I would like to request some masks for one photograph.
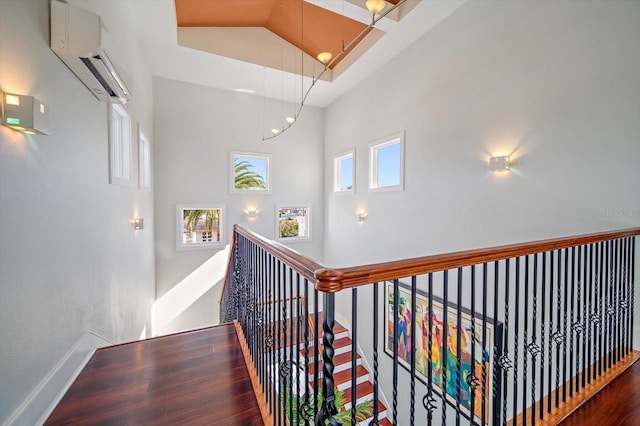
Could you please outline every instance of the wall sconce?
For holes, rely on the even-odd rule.
[[[2,124],[13,129],[26,134],[34,134],[49,135],[49,108],[37,99],[32,96],[21,95],[6,93],[2,93],[1,112],[2,120]]]
[[[133,222],[134,226],[134,230],[142,230],[144,227],[144,219],[140,218],[134,218]]]
[[[506,171],[510,169],[510,160],[509,156],[497,156],[490,158],[489,163],[490,171]]]
[[[358,219],[358,223],[362,224],[363,223],[365,222],[367,216],[365,212],[359,212],[357,215]]]
[[[256,219],[257,217],[257,210],[253,209],[255,210],[248,210],[247,214],[248,218],[248,220],[252,221]]]

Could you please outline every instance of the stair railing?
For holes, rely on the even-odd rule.
[[[266,402],[265,424],[341,424],[336,399],[334,372],[334,332],[336,297],[351,299],[350,330],[354,348],[359,342],[373,363],[373,391],[372,424],[380,424],[387,416],[392,424],[449,424],[497,425],[556,424],[640,356],[633,349],[636,243],[640,228],[569,237],[347,268],[327,268],[283,246],[236,225],[234,250],[222,298],[221,321],[237,320],[247,342],[250,361]],[[356,349],[351,353],[351,408],[346,423],[357,424]],[[322,393],[318,392],[320,333],[310,334],[309,317],[316,330],[322,320]],[[384,389],[392,395],[392,407],[379,409],[380,393]],[[292,301],[299,300],[295,314]],[[322,316],[318,306],[322,295]]]

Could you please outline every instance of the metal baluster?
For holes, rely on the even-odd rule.
[[[433,348],[433,274],[429,272],[428,277],[428,344],[427,375],[427,392],[423,398],[423,405],[427,413],[427,426],[432,426],[433,420],[433,412],[435,408],[435,399],[433,396],[433,361],[432,363]]]
[[[443,395],[442,402],[442,425],[447,425],[446,416],[446,407],[447,371],[447,357],[448,323],[448,270],[445,270],[443,274],[443,318],[442,322],[443,334],[443,338],[440,358],[442,363],[441,370],[442,391]]]
[[[541,343],[540,382],[539,394],[538,396],[540,404],[539,416],[540,420],[544,419],[544,390],[545,364],[544,360],[545,356],[545,351],[546,335],[545,331],[547,327],[546,306],[546,300],[547,296],[546,287],[547,280],[546,275],[547,267],[546,256],[546,252],[541,253],[542,260],[541,283],[541,337],[540,341]],[[550,394],[549,392],[547,399],[549,401],[548,409],[550,412]],[[550,360],[550,355],[549,358],[549,372],[551,367]],[[550,382],[550,373],[549,375],[549,384]]]
[[[319,347],[320,341],[319,336],[320,332],[319,325],[319,291],[316,289],[314,289],[314,374],[314,397],[312,402],[315,410],[316,405],[318,400],[319,390],[319,377],[320,373],[319,368]]]
[[[487,393],[487,363],[489,360],[488,352],[492,349],[486,347],[487,339],[487,305],[488,301],[487,296],[488,292],[487,273],[487,263],[483,263],[482,274],[482,344],[481,348],[482,352],[482,369],[481,392],[482,396],[481,419],[481,424],[486,424],[488,419],[486,395]],[[497,337],[495,334],[495,327],[493,339],[497,342]],[[494,324],[497,324],[498,317],[494,317]],[[491,410],[495,411],[492,405]]]
[[[393,398],[392,402],[393,412],[393,416],[392,421],[394,426],[397,426],[398,404],[398,355],[399,329],[398,325],[399,319],[398,305],[399,299],[399,282],[396,278],[393,282],[394,287],[393,311],[394,309],[393,322],[393,375],[393,385],[392,390]]]
[[[623,254],[622,265],[622,294],[621,309],[623,317],[622,323],[623,355],[625,358],[628,354],[630,349],[627,331],[629,327],[628,321],[629,317],[629,306],[632,302],[629,300],[628,283],[628,270],[627,266],[629,261],[629,238],[624,238],[622,249]]]
[[[582,347],[582,387],[586,388],[586,376],[588,367],[587,360],[587,336],[585,333],[589,332],[587,311],[588,301],[587,303],[588,293],[587,282],[588,284],[587,269],[588,262],[587,255],[588,253],[586,244],[585,246],[581,246],[581,256],[578,260],[582,259],[581,277],[583,285],[582,286],[584,290],[584,295],[582,301],[582,313],[581,322],[583,326]]]
[[[547,412],[550,414],[552,410],[552,386],[553,346],[553,337],[555,325],[553,321],[553,306],[554,284],[554,251],[549,251],[549,283],[550,287],[549,292],[549,339],[548,362],[548,384],[547,403],[548,401]]]
[[[605,311],[607,319],[607,343],[606,366],[605,370],[612,368],[613,348],[613,342],[614,326],[613,319],[614,309],[612,308],[613,302],[614,273],[613,262],[613,249],[611,240],[606,242],[607,258],[606,262],[607,272],[606,276],[608,277],[606,291]]]
[[[495,336],[494,340],[492,364],[493,364],[492,391],[492,411],[494,418],[493,424],[500,424],[500,413],[501,413],[499,405],[501,399],[498,394],[499,381],[501,380],[501,375],[503,374],[500,361],[502,356],[499,350],[499,344],[497,336]],[[499,261],[494,262],[494,298],[493,302],[494,310],[493,315],[494,321],[498,322],[498,306],[499,284]],[[504,342],[504,334],[501,338],[502,342]]]
[[[289,388],[289,415],[290,417],[289,422],[291,425],[294,412],[293,407],[293,398],[297,398],[297,389],[294,395],[293,388],[293,375],[295,371],[296,378],[298,375],[297,364],[294,364],[293,360],[294,338],[294,323],[295,325],[293,303],[294,299],[293,286],[293,268],[287,267],[289,274],[289,322],[290,326],[289,339],[289,382],[288,380]]]
[[[309,299],[308,290],[309,284],[308,279],[304,278],[304,351],[305,373],[305,391],[303,409],[302,409],[305,426],[308,425],[311,420],[315,418],[316,400],[312,399],[309,384],[310,381],[309,376],[309,369],[310,365],[309,354]],[[314,371],[314,376],[317,377],[318,373],[316,368]]]
[[[577,335],[575,344],[576,348],[575,363],[575,369],[572,369],[572,376],[575,375],[575,389],[578,394],[580,390],[580,353],[581,355],[580,346],[581,338],[584,330],[582,322],[580,306],[582,302],[582,283],[581,268],[582,264],[581,251],[580,247],[577,248],[577,277],[576,277],[574,268],[576,263],[575,256],[576,247],[572,248],[572,273],[573,281],[578,285],[575,285],[577,292],[577,313],[574,309],[574,290],[572,285],[571,317],[572,319],[572,328]],[[573,332],[572,334],[571,348],[573,351],[574,346],[573,337]],[[575,313],[578,317],[573,317]]]
[[[529,345],[529,351],[531,355],[532,372],[531,397],[531,404],[532,409],[531,414],[531,422],[532,426],[535,425],[536,413],[536,361],[537,357],[541,352],[540,346],[537,343],[537,329],[538,318],[537,314],[538,296],[538,253],[533,255],[533,302],[532,311],[533,318],[531,343]],[[540,407],[539,411],[540,415],[540,419],[542,419],[542,399],[540,399]],[[543,371],[541,368],[540,373],[541,386],[543,382]],[[544,303],[544,289],[542,293]],[[544,324],[544,318],[540,323]]]
[[[512,413],[512,418],[516,420],[518,409],[518,383],[519,361],[519,341],[520,329],[519,320],[520,314],[519,310],[520,304],[520,257],[515,258],[515,294],[514,337],[514,358],[513,387],[512,398],[513,396]],[[509,300],[507,295],[506,303],[509,304]]]
[[[295,342],[296,360],[296,411],[297,415],[296,420],[296,425],[299,425],[303,416],[301,416],[302,410],[300,391],[300,350],[301,336],[302,316],[300,295],[301,297],[301,291],[300,287],[301,283],[301,277],[300,273],[296,272],[296,294],[297,298],[296,309],[296,338]],[[305,371],[307,370],[307,366],[305,364]]]
[[[635,255],[636,247],[636,241],[637,237],[632,237],[631,247],[632,246],[631,250],[630,269],[630,278],[629,283],[630,289],[629,304],[631,313],[629,322],[630,326],[629,330],[630,338],[629,348],[633,348],[633,331],[631,325],[635,324],[634,323],[634,317],[635,303],[632,302],[635,300],[635,265],[636,253]]]
[[[285,334],[285,341],[286,339],[286,323],[284,318],[282,318],[281,313],[286,315],[286,307],[285,307],[283,311],[282,294],[281,290],[282,286],[281,274],[282,262],[278,259],[276,262],[276,293],[277,291],[275,310],[277,313],[277,319],[273,326],[280,324],[279,328],[276,332],[276,344],[277,362],[278,370],[274,373],[274,377],[279,377],[275,375],[279,373],[283,365],[282,360],[282,352],[286,356],[286,350],[283,350],[282,333],[283,331]],[[277,422],[279,426],[283,424],[282,413],[281,407],[285,404],[278,404],[279,401],[276,402],[277,414]],[[281,395],[284,393],[281,388],[281,381],[276,390],[277,394]]]
[[[614,241],[614,253],[615,283],[613,291],[614,291],[614,300],[613,307],[615,311],[615,343],[614,347],[615,353],[614,363],[619,362],[621,357],[621,323],[620,318],[621,296],[620,287],[622,279],[620,266],[621,262],[621,257],[620,248],[621,240],[619,239]]]
[[[456,384],[456,426],[460,426],[460,415],[461,411],[460,407],[461,395],[461,388],[462,384],[461,379],[462,372],[461,357],[462,349],[461,344],[462,336],[461,332],[462,328],[462,302],[461,298],[462,296],[462,268],[458,268],[457,273],[457,306],[456,329]],[[472,364],[473,366],[473,359]]]
[[[410,425],[413,426],[415,421],[415,383],[416,371],[415,348],[416,344],[415,335],[415,329],[418,322],[416,306],[416,302],[417,290],[416,285],[417,283],[416,276],[412,276],[411,285],[411,299],[410,338],[409,350],[411,367],[410,402]]]
[[[573,349],[574,341],[574,330],[572,326],[574,323],[574,316],[575,280],[575,247],[571,247],[571,260],[570,264],[571,274],[571,284],[570,296],[567,295],[567,281],[565,278],[565,306],[567,297],[570,297],[570,301],[569,306],[570,312],[569,316],[570,326],[566,329],[569,334],[569,397],[573,398],[574,384],[573,380],[574,372],[574,347]],[[569,268],[565,266],[565,277],[567,276]],[[565,259],[565,265],[567,262],[568,252],[566,252],[567,256]],[[566,311],[565,312],[565,316],[567,316]]]
[[[471,277],[471,290],[470,294],[471,320],[470,328],[471,338],[471,343],[470,366],[471,371],[468,377],[467,384],[469,388],[470,402],[470,411],[472,418],[475,416],[476,410],[475,403],[476,389],[479,385],[479,379],[476,375],[475,361],[476,359],[475,354],[476,340],[476,330],[475,326],[476,320],[475,316],[476,312],[476,276],[475,265],[471,265],[470,271]]]
[[[508,350],[509,314],[509,289],[510,285],[509,281],[510,269],[510,262],[508,258],[505,263],[505,314],[503,343],[503,354],[499,360],[503,373],[503,388],[506,394],[508,387],[508,371],[513,365],[511,361],[508,357]],[[507,398],[503,398],[502,417],[503,426],[507,424]]]
[[[603,374],[603,362],[605,349],[603,339],[603,325],[605,318],[605,314],[602,302],[605,298],[603,287],[603,282],[606,281],[606,277],[604,273],[604,260],[605,254],[603,249],[605,244],[599,242],[598,247],[599,266],[598,277],[598,283],[596,299],[598,316],[599,316],[598,329],[598,372],[597,377]]]
[[[560,366],[561,362],[560,355],[560,348],[562,339],[561,326],[561,304],[562,300],[561,295],[561,252],[558,251],[556,291],[556,296],[555,300],[557,305],[556,309],[557,325],[556,330],[552,337],[556,345],[556,358],[555,381],[556,396],[555,403],[556,408],[559,407],[560,387]],[[555,266],[552,262],[552,268]]]
[[[563,335],[562,342],[563,366],[563,402],[566,402],[566,386],[564,385],[567,381],[567,338],[566,340],[568,325],[568,256],[568,252],[565,248],[563,252],[564,256],[564,280],[563,303],[563,316],[562,331]],[[572,382],[570,382],[571,387]]]
[[[530,262],[528,254],[525,258],[524,289],[524,300],[523,349],[523,373],[522,396],[522,424],[525,425],[527,421],[527,388],[528,366],[527,350],[528,344],[528,327],[529,305],[529,278]],[[535,408],[533,405],[532,410],[532,418],[534,418],[533,412]],[[535,370],[533,370],[533,380],[535,380]],[[517,296],[518,305],[520,304],[520,300]]]
[[[373,359],[374,361],[373,384],[374,399],[373,404],[373,419],[371,424],[379,425],[379,411],[378,413],[379,390],[378,375],[379,371],[378,348],[378,342],[379,306],[379,299],[378,295],[379,291],[379,283],[377,282],[373,284]],[[385,299],[384,304],[384,309],[387,309],[387,302]]]
[[[333,360],[334,354],[334,350],[333,346],[334,342],[335,308],[335,293],[323,293],[323,303],[324,307],[323,324],[323,377],[322,396],[323,398],[321,406],[316,416],[316,425],[325,425],[327,420],[330,426],[338,426],[342,425],[332,417],[337,414],[337,408],[335,404],[335,387],[333,374],[334,368]],[[355,404],[354,400],[351,404]]]
[[[351,424],[356,426],[356,407],[357,395],[356,391],[357,385],[356,365],[357,349],[357,298],[357,287],[352,289],[352,299],[351,338],[352,340],[351,357]]]

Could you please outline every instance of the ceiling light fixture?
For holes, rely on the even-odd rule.
[[[331,59],[333,55],[329,52],[322,52],[317,55],[317,59],[321,62],[326,66],[327,64]]]
[[[383,0],[366,0],[365,4],[367,8],[373,15],[377,14],[386,7],[386,2]]]
[[[286,117],[286,120],[290,125],[294,123],[296,119],[295,117]]]
[[[371,23],[358,34],[348,43],[343,45],[341,50],[334,57],[328,52],[323,52],[318,54],[317,58],[324,66],[324,68],[317,77],[313,76],[311,84],[304,93],[297,111],[294,117],[299,117],[301,111],[304,106],[308,95],[315,85],[329,68],[341,58],[368,33],[380,20],[406,2],[408,0],[400,0],[394,5],[385,9],[387,3],[383,0],[367,0],[365,4],[367,8],[373,14]],[[272,135],[268,137],[262,137],[263,141],[273,139],[282,134],[294,124],[295,120],[291,123],[287,117],[288,126],[282,128],[282,130],[275,129],[271,129]]]

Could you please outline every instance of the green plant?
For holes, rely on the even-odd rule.
[[[266,184],[263,177],[258,173],[252,170],[253,165],[247,161],[236,159],[234,163],[234,187],[237,189],[266,189]]]
[[[290,393],[289,389],[285,389],[280,395],[280,400],[285,411],[285,415],[289,420],[291,425],[295,425],[304,424],[303,413],[298,413],[298,397]],[[351,426],[351,410],[344,410],[345,400],[344,391],[335,388],[335,403],[338,413],[332,417],[346,426]],[[355,405],[356,415],[356,420],[359,422],[371,416],[373,412],[373,401],[369,400]],[[318,393],[316,408],[319,410],[323,401],[321,392]],[[310,419],[310,423],[313,423],[313,419]]]
[[[297,221],[290,219],[280,221],[279,226],[279,231],[280,237],[299,237],[299,225]]]

